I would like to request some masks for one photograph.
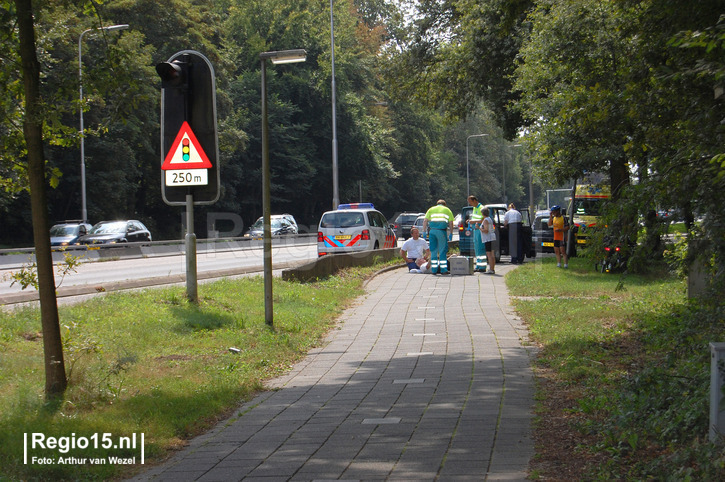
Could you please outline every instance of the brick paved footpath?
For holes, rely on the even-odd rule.
[[[515,266],[499,264],[496,275],[451,276],[411,274],[402,268],[383,272],[367,283],[366,294],[340,316],[340,321],[321,347],[314,350],[286,375],[267,384],[271,389],[240,407],[231,418],[190,442],[189,446],[163,464],[142,473],[133,480],[182,481],[312,481],[335,480],[360,481],[439,481],[526,480],[528,462],[534,453],[531,431],[534,385],[530,362],[535,349],[527,345],[527,329],[513,312],[502,275]]]

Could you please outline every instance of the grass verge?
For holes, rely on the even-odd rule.
[[[199,306],[187,302],[183,286],[113,294],[75,305],[59,308],[69,386],[62,401],[50,405],[44,401],[43,349],[39,312],[35,308],[0,313],[0,459],[0,479],[104,479],[128,476],[140,469],[140,434],[144,433],[146,463],[163,458],[169,451],[183,446],[187,439],[204,431],[263,388],[263,381],[284,372],[319,342],[348,303],[361,294],[363,281],[385,264],[367,268],[348,269],[328,279],[307,284],[274,280],[274,329],[269,329],[264,320],[264,290],[262,277],[221,280],[199,286]],[[54,463],[23,463],[24,434],[42,433],[47,437],[87,438],[88,449],[34,449],[30,456],[50,458]],[[114,448],[123,436],[130,440],[136,434],[137,448]],[[125,466],[107,463],[110,457],[135,458],[135,464]],[[87,464],[57,463],[64,455],[87,459]],[[105,464],[93,465],[90,459],[107,460]]]
[[[710,356],[708,342],[722,340],[725,333],[725,312],[720,302],[690,302],[686,299],[684,282],[662,271],[646,276],[601,274],[594,271],[590,260],[582,258],[571,259],[568,270],[557,268],[552,257],[516,269],[506,277],[516,310],[528,324],[532,340],[541,347],[535,366],[539,384],[536,437],[537,457],[531,462],[532,478],[552,478],[558,480],[723,480],[725,476],[725,453],[722,447],[708,443]]]

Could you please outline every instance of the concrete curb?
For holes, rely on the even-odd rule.
[[[183,274],[157,277],[89,285],[62,287],[57,290],[57,298],[61,298],[125,290],[167,285],[179,283],[185,283],[187,277]],[[198,280],[204,280],[242,275],[252,273],[262,273],[261,267],[246,267],[244,268],[234,268],[225,270],[200,272],[196,275]],[[0,296],[0,305],[6,305],[29,302],[38,301],[39,297],[38,291],[25,292]],[[274,266],[275,269],[282,269],[297,266],[297,263],[290,262],[288,263],[280,263]]]

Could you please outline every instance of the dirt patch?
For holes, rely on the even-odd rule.
[[[576,424],[584,419],[575,409],[580,395],[575,387],[565,385],[557,380],[554,371],[550,369],[537,367],[535,371],[538,380],[540,393],[537,411],[537,419],[534,429],[534,438],[536,446],[536,455],[530,463],[530,473],[535,480],[569,481],[586,479],[585,475],[588,467],[598,462],[598,457],[581,447],[590,447],[595,441],[594,436],[587,436],[575,428]]]
[[[42,338],[42,333],[40,332],[25,332],[27,333],[22,333],[21,336],[22,338],[28,341],[34,341],[38,340]]]

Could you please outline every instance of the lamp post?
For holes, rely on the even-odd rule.
[[[474,135],[467,136],[466,143],[466,168],[467,190],[467,197],[470,196],[470,186],[469,163],[469,145],[468,141],[473,137],[482,137],[490,135],[488,134],[478,134]]]
[[[529,205],[528,209],[530,214],[530,218],[533,222],[534,212],[534,198],[533,193],[532,164],[530,160],[529,179]],[[514,144],[508,147],[513,148],[523,147],[523,144]]]
[[[330,21],[331,43],[331,88],[332,94],[331,98],[332,108],[332,164],[333,186],[333,204],[332,209],[336,210],[339,204],[338,164],[336,117],[336,94],[335,71],[334,40],[334,27],[333,0],[330,0]]]
[[[129,29],[129,24],[120,24],[117,25],[88,29],[82,32],[79,38],[78,44],[79,82],[79,97],[80,101],[79,105],[80,117],[80,146],[81,164],[80,168],[81,180],[81,199],[82,203],[81,212],[82,222],[87,222],[86,185],[84,153],[84,136],[83,107],[82,69],[82,39],[85,34],[94,30],[112,31]]]
[[[502,159],[502,196],[504,204],[508,206],[506,194],[505,173],[505,155]]]
[[[262,168],[263,184],[262,188],[263,194],[263,241],[264,275],[265,311],[265,321],[268,326],[273,327],[272,267],[271,232],[271,188],[269,154],[269,149],[266,90],[266,61],[271,60],[273,64],[293,63],[306,61],[306,52],[303,48],[294,50],[276,51],[260,53],[261,67],[261,99],[262,121]]]

